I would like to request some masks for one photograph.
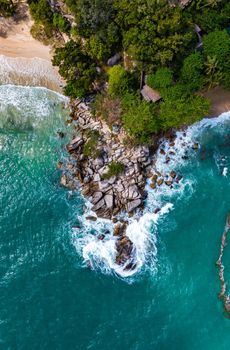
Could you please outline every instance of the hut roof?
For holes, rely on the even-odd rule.
[[[143,97],[145,100],[151,102],[149,101],[155,102],[161,99],[161,97],[160,93],[156,90],[153,89],[147,85],[144,85],[141,91],[141,93]]]
[[[189,3],[193,0],[169,0],[169,4],[172,6],[174,6],[178,5],[182,7],[183,8],[189,5]]]

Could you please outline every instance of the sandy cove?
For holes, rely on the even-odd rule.
[[[52,51],[50,47],[44,45],[40,42],[36,40],[31,36],[30,32],[33,22],[28,11],[28,5],[24,2],[22,2],[17,15],[12,18],[7,19],[0,17],[0,83],[5,84],[14,83],[12,84],[35,86],[43,86],[54,90],[58,92],[62,91],[63,82],[57,71],[57,69],[53,67],[51,62],[52,56]]]

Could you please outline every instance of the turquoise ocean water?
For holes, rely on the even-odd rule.
[[[97,243],[92,227],[82,225],[82,230],[71,229],[82,221],[84,201],[78,193],[71,193],[59,186],[60,173],[56,168],[57,161],[65,156],[64,146],[68,138],[61,140],[57,137],[57,131],[66,129],[64,121],[67,113],[63,108],[64,98],[46,89],[9,86],[0,86],[0,349],[80,349],[116,349],[149,350],[153,349],[168,350],[226,350],[230,348],[230,320],[225,317],[221,303],[218,299],[219,286],[218,273],[215,264],[219,254],[220,239],[224,228],[227,214],[230,210],[230,185],[227,170],[230,165],[230,115],[224,115],[217,120],[205,121],[189,129],[186,137],[179,134],[175,145],[197,139],[201,145],[199,152],[188,149],[189,160],[181,160],[179,149],[171,166],[184,176],[180,186],[170,191],[164,188],[158,194],[150,191],[145,213],[140,221],[130,223],[129,229],[138,247],[140,264],[139,269],[133,276],[125,277],[119,271],[115,272],[108,259],[112,250],[110,237],[105,243]],[[224,257],[226,280],[230,282],[230,245],[226,249]],[[152,215],[157,204],[165,208],[160,215]],[[95,269],[91,271],[84,262],[84,257],[90,259]],[[166,166],[160,156],[157,163],[162,172]],[[102,230],[108,223],[98,223],[98,229]],[[72,130],[65,130],[70,135]]]

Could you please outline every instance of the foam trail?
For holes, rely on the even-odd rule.
[[[150,213],[146,213],[138,219],[129,219],[129,223],[126,230],[126,234],[134,244],[136,254],[135,269],[131,270],[125,270],[125,268],[120,266],[115,263],[116,253],[116,237],[111,236],[114,226],[109,220],[98,219],[96,223],[92,223],[84,219],[85,215],[82,219],[82,229],[79,233],[79,229],[73,229],[74,235],[74,243],[79,253],[81,253],[85,261],[90,263],[91,268],[100,270],[105,273],[109,273],[114,272],[122,277],[129,277],[141,270],[146,262],[151,265],[151,269],[156,269],[156,264],[157,246],[156,248],[157,239],[156,234],[152,232],[151,228],[154,226],[156,227],[160,218],[161,217],[169,212],[173,207],[172,203],[168,203],[156,214]],[[104,239],[100,240],[93,230],[93,225],[95,231],[100,234],[108,230],[111,232],[106,234]]]

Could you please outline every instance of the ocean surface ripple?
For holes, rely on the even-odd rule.
[[[172,169],[183,176],[181,182],[172,189],[163,185],[156,191],[146,184],[148,195],[144,211],[135,219],[128,218],[129,222],[127,233],[136,246],[138,265],[132,275],[121,270],[114,264],[114,239],[112,235],[112,224],[104,219],[93,224],[85,219],[91,208],[78,192],[71,192],[59,186],[60,174],[56,167],[57,161],[66,157],[65,146],[73,131],[64,123],[69,113],[64,107],[67,101],[64,97],[46,89],[6,85],[0,87],[0,270],[0,348],[5,349],[111,349],[160,350],[164,349],[187,350],[199,349],[206,350],[228,350],[230,341],[229,320],[224,317],[221,304],[218,299],[219,283],[215,262],[218,257],[220,240],[230,204],[229,168],[230,164],[230,113],[226,113],[215,119],[205,119],[184,131],[178,132],[173,148],[165,140],[160,147],[173,152],[170,163],[166,164],[163,154],[157,154],[155,165],[159,171],[166,174]],[[230,253],[227,249],[224,261],[226,282],[230,282]],[[105,241],[98,240],[98,235],[108,230]],[[64,131],[66,135],[64,139],[57,138],[58,130]],[[191,146],[195,142],[199,142],[199,150],[193,150]],[[88,260],[94,272],[87,267]],[[158,213],[153,213],[157,207],[161,209]]]

